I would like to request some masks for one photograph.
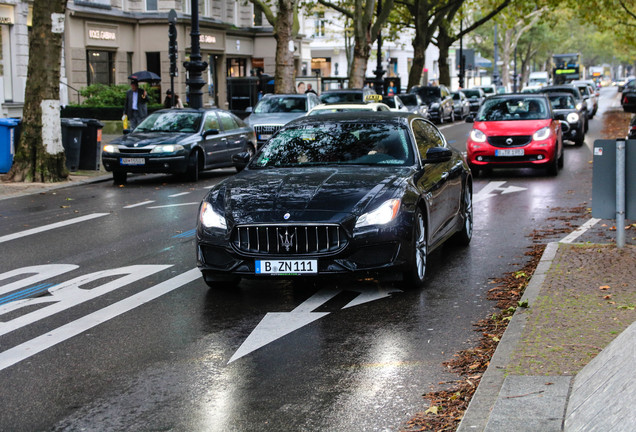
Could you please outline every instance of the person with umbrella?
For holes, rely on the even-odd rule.
[[[128,76],[131,81],[131,88],[127,91],[126,96],[123,115],[127,117],[129,129],[133,130],[147,115],[147,108],[148,96],[146,90],[140,89],[138,85],[139,81],[153,81],[161,78],[154,73],[146,71],[142,71]]]

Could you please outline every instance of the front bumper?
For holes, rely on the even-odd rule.
[[[473,141],[469,138],[467,142],[467,159],[470,165],[476,167],[499,166],[503,167],[507,166],[522,167],[541,167],[552,162],[556,153],[555,149],[557,144],[555,138],[539,141],[534,141],[524,146],[514,148],[516,149],[523,149],[523,155],[507,156],[503,156],[499,154],[498,150],[504,150],[503,148],[495,147],[487,142],[479,143]]]
[[[135,173],[183,173],[187,171],[188,165],[188,158],[186,154],[168,155],[157,154],[157,155],[147,153],[141,154],[126,154],[106,153],[102,152],[102,162],[106,171],[123,171]],[[126,163],[126,159],[131,160],[143,160],[143,164],[136,161],[134,164]]]

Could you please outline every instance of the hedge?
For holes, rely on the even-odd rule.
[[[69,105],[61,109],[61,118],[92,118],[100,120],[121,120],[123,113],[123,106],[113,107],[97,107],[85,106]],[[148,108],[148,113],[150,113],[163,108],[163,105],[150,105]]]

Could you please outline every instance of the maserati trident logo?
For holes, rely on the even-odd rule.
[[[511,138],[507,138],[505,142],[507,143],[505,144],[512,145],[513,141],[513,139]]]
[[[280,245],[284,247],[287,252],[289,252],[291,247],[293,247],[293,242],[294,234],[289,235],[288,231],[286,230],[283,237],[283,234],[279,234],[280,240]]]

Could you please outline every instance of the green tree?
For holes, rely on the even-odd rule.
[[[61,139],[59,90],[62,44],[66,6],[66,0],[34,0],[33,7],[32,29],[29,39],[29,56],[24,106],[20,140],[17,146],[13,165],[7,176],[7,180],[30,182],[51,182],[63,180],[69,176],[65,164],[65,157]]]

